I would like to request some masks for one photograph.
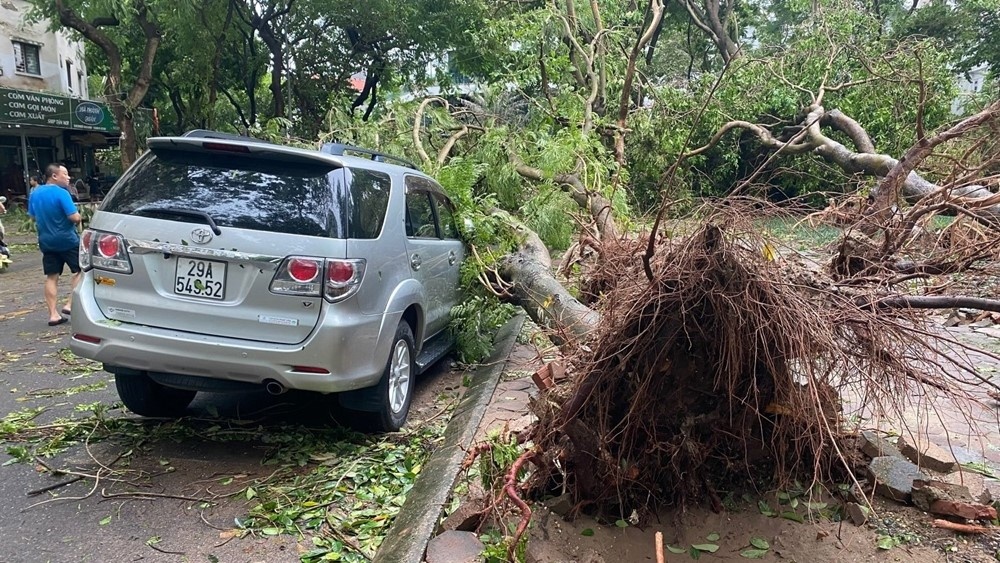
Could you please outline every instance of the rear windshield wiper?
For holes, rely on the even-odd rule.
[[[196,209],[185,208],[151,207],[146,207],[135,210],[134,214],[142,216],[169,216],[182,217],[192,219],[199,219],[206,224],[209,225],[216,236],[221,235],[222,231],[217,225],[211,215],[204,211]]]

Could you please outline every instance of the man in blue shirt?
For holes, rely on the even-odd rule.
[[[44,289],[44,293],[49,315],[48,326],[55,326],[69,321],[62,314],[70,315],[72,300],[72,288],[76,286],[80,278],[79,251],[80,240],[75,226],[81,222],[81,216],[68,191],[70,177],[65,166],[53,162],[46,167],[44,177],[45,183],[34,189],[30,195],[28,203],[28,214],[35,220],[38,233],[38,244],[42,254],[43,271],[46,277]],[[71,292],[61,312],[57,310],[58,281],[64,270],[67,265],[71,273]]]

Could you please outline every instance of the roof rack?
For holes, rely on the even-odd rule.
[[[273,144],[268,141],[248,136],[231,133],[202,129],[194,129],[184,133],[181,137],[206,138],[224,140],[264,143]]]
[[[322,152],[334,155],[341,156],[350,153],[365,155],[372,160],[380,162],[391,161],[412,169],[418,169],[417,165],[411,161],[398,157],[369,149],[341,143],[327,143],[322,146]]]

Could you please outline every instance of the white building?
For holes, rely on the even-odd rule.
[[[83,41],[62,30],[49,31],[48,22],[28,23],[24,19],[31,5],[23,0],[1,0],[0,5],[0,194],[13,198],[25,195],[28,175],[37,174],[50,162],[65,163],[73,178],[84,178],[94,171],[94,148],[113,143],[118,134],[112,115],[104,103],[90,99]]]

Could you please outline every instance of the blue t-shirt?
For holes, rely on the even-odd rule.
[[[28,200],[28,213],[36,222],[40,250],[44,252],[60,252],[74,249],[79,246],[79,237],[74,223],[67,218],[78,211],[68,191],[58,185],[46,184],[36,187],[31,193]]]

